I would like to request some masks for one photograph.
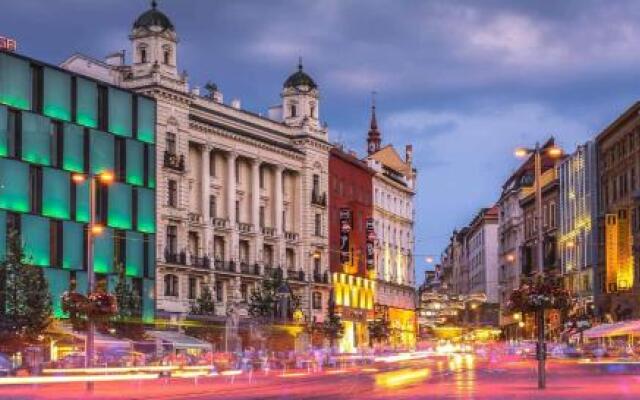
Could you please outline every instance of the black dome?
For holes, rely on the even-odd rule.
[[[134,23],[133,26],[134,29],[139,28],[149,28],[152,26],[160,26],[164,30],[174,30],[174,26],[168,17],[163,13],[157,9],[157,4],[155,0],[151,2],[152,8],[139,16]]]
[[[308,74],[303,71],[302,63],[299,63],[298,67],[298,71],[289,76],[284,83],[284,88],[296,87],[301,86],[306,86],[312,89],[317,88],[317,84],[314,81]]]

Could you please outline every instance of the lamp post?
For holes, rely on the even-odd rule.
[[[115,178],[113,173],[107,171],[93,176],[81,174],[76,174],[72,175],[72,179],[77,185],[89,180],[89,223],[86,234],[87,240],[87,270],[88,292],[89,295],[95,291],[95,274],[93,262],[94,254],[94,238],[102,234],[104,230],[104,226],[96,222],[96,204],[95,193],[98,183],[107,186],[113,182]],[[93,367],[95,354],[95,322],[89,319],[87,332],[85,340],[85,368]],[[86,387],[87,391],[93,392],[93,382],[88,381]]]
[[[542,222],[542,185],[540,181],[542,173],[542,153],[554,159],[562,156],[562,149],[554,145],[542,148],[537,141],[534,148],[517,148],[514,154],[519,157],[523,157],[533,155],[534,159],[534,180],[535,200],[537,259],[537,271],[540,276],[544,275],[543,225]],[[546,385],[545,363],[546,355],[545,332],[545,320],[544,309],[537,310],[538,340],[537,347],[538,369],[538,389],[544,389]]]

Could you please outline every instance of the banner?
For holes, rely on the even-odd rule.
[[[366,233],[367,237],[366,242],[366,265],[368,270],[371,270],[375,268],[375,243],[376,237],[373,218],[367,218],[366,223]]]
[[[342,264],[346,263],[350,261],[350,236],[352,221],[352,214],[350,209],[346,208],[341,208],[339,216],[340,218],[340,261]]]

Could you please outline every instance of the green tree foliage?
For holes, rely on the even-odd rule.
[[[35,341],[45,330],[51,322],[52,307],[47,282],[45,278],[43,269],[29,264],[31,257],[24,252],[19,233],[12,230],[7,237],[7,252],[5,260],[0,263],[0,334],[5,340],[16,339],[27,341]]]
[[[391,331],[389,321],[379,318],[369,322],[368,326],[369,336],[371,344],[376,342],[380,343],[384,342],[389,338]]]
[[[341,318],[335,312],[335,305],[334,301],[330,299],[328,305],[328,311],[327,316],[323,324],[323,331],[325,338],[329,339],[331,349],[333,349],[335,341],[341,338],[344,334],[344,327],[342,323]]]
[[[124,337],[135,340],[143,339],[144,335],[144,325],[142,321],[141,297],[126,278],[125,269],[121,262],[115,265],[118,275],[118,281],[114,290],[114,294],[117,301],[117,313],[112,319],[114,327],[118,336]]]
[[[195,315],[215,315],[215,302],[214,304],[212,293],[208,285],[203,285],[201,288],[201,293],[194,304],[192,304],[191,309],[191,313]]]

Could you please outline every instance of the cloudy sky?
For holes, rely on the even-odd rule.
[[[192,84],[201,85],[209,80],[217,83],[228,99],[240,97],[244,108],[259,112],[278,102],[282,82],[294,69],[299,55],[303,57],[305,68],[321,86],[321,117],[329,124],[331,139],[363,153],[368,121],[371,90],[378,91],[379,119],[384,141],[403,149],[406,143],[414,143],[419,179],[417,239],[418,268],[423,270],[426,256],[440,254],[452,229],[468,222],[478,208],[491,205],[498,196],[501,183],[518,164],[511,151],[518,145],[536,143],[551,135],[567,150],[595,135],[638,97],[640,86],[640,1],[535,1],[287,0],[159,0],[159,8],[170,16],[180,36],[179,68],[188,70]],[[20,52],[56,64],[75,51],[101,57],[111,51],[130,48],[127,36],[135,17],[149,7],[146,0],[22,0],[4,4],[0,19],[0,33],[18,38]]]

